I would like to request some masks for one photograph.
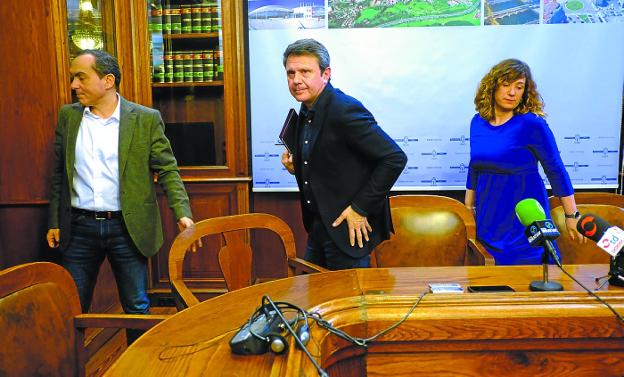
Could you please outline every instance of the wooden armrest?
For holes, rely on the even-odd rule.
[[[102,329],[110,328],[121,329],[127,329],[148,330],[162,321],[170,317],[172,315],[134,314],[79,314],[74,317],[74,325],[76,333],[76,343],[77,349],[81,350],[78,354],[78,359],[77,363],[79,370],[78,376],[85,376],[84,369],[88,359],[92,357],[102,347],[103,343],[99,341],[87,341],[85,338],[85,329],[89,328]]]
[[[199,300],[195,296],[186,286],[183,282],[175,280],[171,280],[170,283],[172,292],[176,305],[178,312],[189,307],[199,304]]]
[[[467,258],[468,261],[472,261],[477,260],[477,265],[482,265],[491,266],[495,265],[495,262],[493,256],[477,241],[473,239],[468,239],[468,247],[470,254]]]
[[[144,330],[149,329],[164,320],[170,317],[172,315],[142,314],[79,314],[74,317],[74,324],[76,328],[119,328],[142,329]]]
[[[295,275],[312,273],[323,272],[329,272],[330,270],[299,258],[288,258],[288,264],[290,268],[294,269]]]

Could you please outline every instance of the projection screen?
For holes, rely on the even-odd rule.
[[[289,94],[281,55],[288,44],[300,38],[316,38],[330,51],[333,85],[359,100],[372,112],[380,126],[401,146],[408,156],[408,164],[395,185],[394,190],[464,190],[469,158],[469,122],[475,112],[473,98],[479,81],[493,65],[506,58],[517,58],[529,64],[545,103],[546,119],[555,135],[558,146],[575,188],[616,188],[618,183],[624,75],[624,0],[540,0],[249,0],[248,5],[252,170],[254,191],[293,191],[297,189],[295,178],[284,169],[279,160],[284,146],[277,145],[279,132],[290,107],[298,111],[300,106]]]

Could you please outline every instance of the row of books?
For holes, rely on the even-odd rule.
[[[158,83],[193,82],[204,82],[219,81],[223,80],[222,50],[213,50],[177,51],[166,51],[161,64],[154,66],[153,71],[153,82]]]
[[[167,1],[154,0],[150,5],[150,11],[149,28],[151,32],[161,32],[164,34],[177,34],[218,32],[221,27],[221,22],[218,1],[210,1],[198,4],[183,4],[171,3]]]

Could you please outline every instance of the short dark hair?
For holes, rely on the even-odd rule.
[[[91,49],[86,49],[79,52],[77,56],[87,55],[91,55],[96,59],[92,68],[96,71],[96,72],[101,79],[108,74],[112,74],[115,79],[115,85],[118,89],[121,81],[121,73],[117,59],[106,51]]]
[[[297,56],[309,55],[315,57],[318,61],[321,72],[324,72],[330,65],[330,57],[328,51],[324,45],[313,39],[310,38],[306,39],[301,39],[294,42],[287,47],[283,55],[283,63],[285,67],[288,57],[292,55]]]

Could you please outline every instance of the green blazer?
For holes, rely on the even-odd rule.
[[[121,97],[119,136],[119,180],[121,209],[124,221],[132,240],[142,254],[149,257],[157,253],[163,242],[163,234],[161,220],[153,178],[155,174],[167,197],[169,205],[178,220],[182,217],[192,217],[189,200],[180,176],[178,167],[169,142],[164,133],[164,124],[158,111],[128,101]],[[67,247],[71,238],[71,191],[74,174],[76,140],[83,115],[84,107],[78,103],[62,106],[59,112],[54,148],[56,158],[50,186],[50,200],[48,228],[60,228],[60,249]]]

